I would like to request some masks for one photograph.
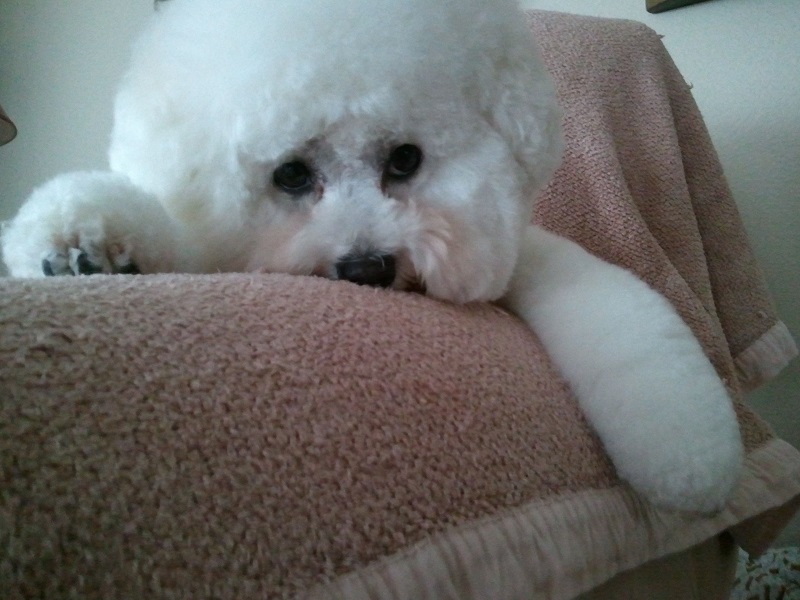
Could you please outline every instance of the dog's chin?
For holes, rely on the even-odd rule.
[[[427,295],[427,289],[424,281],[414,270],[410,264],[406,256],[400,256],[398,262],[398,271],[393,281],[387,286],[380,286],[389,289],[399,291]],[[316,267],[306,274],[316,277],[337,281],[342,279],[338,277],[335,265],[324,264]],[[268,272],[265,268],[261,272]]]
[[[479,290],[475,288],[474,281],[467,282],[451,277],[426,279],[412,269],[400,270],[392,282],[386,286],[378,286],[383,289],[424,295],[441,300],[462,304],[473,301],[493,301],[503,294],[504,286],[493,285],[499,289],[495,290],[484,287]],[[310,270],[276,270],[265,267],[256,267],[251,271],[262,273],[286,273],[301,276],[308,276],[317,277],[334,281],[346,281],[337,276],[335,267],[328,265],[320,265]],[[353,285],[362,285],[351,282],[347,282]]]
[[[396,273],[390,283],[382,282],[372,287],[426,295],[436,299],[460,304],[476,301],[494,301],[504,293],[514,265],[513,257],[509,256],[504,260],[500,260],[501,249],[493,245],[486,244],[492,247],[491,260],[486,260],[487,256],[472,251],[459,253],[454,246],[440,246],[437,252],[432,248],[403,249],[394,254]],[[272,262],[251,261],[248,271],[264,273],[282,273],[303,276],[312,276],[337,281],[349,281],[339,275],[335,261],[327,260],[317,262],[305,260],[301,262]],[[370,288],[371,283],[349,282]]]

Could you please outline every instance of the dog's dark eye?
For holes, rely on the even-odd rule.
[[[276,168],[273,174],[273,181],[276,186],[288,193],[294,195],[299,195],[310,191],[313,185],[313,176],[311,171],[306,164],[300,161],[292,161],[283,164]]]
[[[412,176],[418,169],[422,161],[423,155],[419,147],[411,144],[403,144],[393,149],[390,154],[385,170],[385,175],[391,179],[400,180],[406,179]]]

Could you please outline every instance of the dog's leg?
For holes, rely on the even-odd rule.
[[[167,272],[182,268],[178,254],[178,228],[155,198],[134,186],[124,175],[105,172],[67,174],[58,177],[35,191],[23,206],[16,217],[4,226],[2,234],[3,257],[11,275],[23,277],[105,273],[140,273]]]
[[[690,511],[711,512],[722,508],[739,476],[743,452],[738,426],[729,396],[695,337],[668,301],[629,272],[598,259],[570,241],[533,226],[526,231],[517,268],[503,304],[528,322],[543,342],[553,360],[572,387],[585,414],[601,438],[620,476],[656,505]]]

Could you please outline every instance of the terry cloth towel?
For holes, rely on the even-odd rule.
[[[0,281],[0,587],[7,598],[510,598],[567,599],[647,561],[680,551],[727,530],[753,555],[763,550],[792,514],[800,496],[800,453],[776,437],[741,401],[741,388],[762,381],[793,356],[794,345],[775,313],[749,248],[714,152],[690,93],[655,34],[638,24],[533,12],[529,19],[560,89],[568,139],[566,162],[538,204],[536,219],[610,260],[630,267],[673,301],[701,340],[734,397],[747,450],[746,472],[727,509],[710,518],[671,513],[648,506],[622,483],[533,333],[518,319],[490,305],[455,306],[413,294],[370,289],[314,278],[254,274],[115,276]]]

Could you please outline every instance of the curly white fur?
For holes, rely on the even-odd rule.
[[[632,275],[595,258],[569,242],[529,225],[533,198],[558,165],[562,145],[556,96],[513,0],[405,0],[170,0],[155,16],[137,44],[117,98],[110,155],[111,173],[65,174],[36,191],[3,233],[4,259],[12,275],[32,277],[78,272],[265,271],[336,277],[342,256],[376,251],[397,261],[394,289],[423,286],[429,295],[452,301],[499,300],[534,327],[571,385],[623,477],[654,502],[673,508],[708,511],[720,508],[737,482],[743,448],[730,400],[697,341],[669,304]],[[407,178],[387,178],[387,156],[401,144],[413,144],[424,152],[420,168]],[[287,193],[272,176],[280,165],[300,160],[314,175],[305,193]]]

